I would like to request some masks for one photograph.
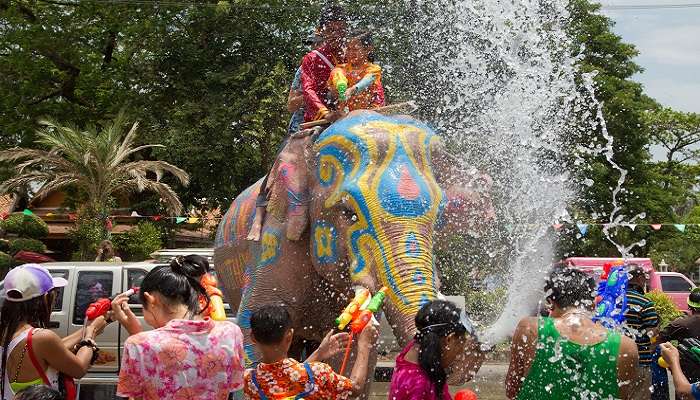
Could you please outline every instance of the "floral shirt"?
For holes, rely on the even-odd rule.
[[[198,321],[182,320],[172,320],[164,327],[130,336],[125,343],[117,390],[118,396],[151,399],[165,399],[198,400],[227,399],[230,392],[241,390],[243,382],[243,336],[239,327],[228,321],[217,322],[207,319]]]
[[[311,392],[303,399],[314,400],[339,399],[347,399],[351,396],[352,382],[349,378],[335,373],[329,365],[317,362],[313,362],[309,364],[313,373],[314,383],[313,388],[309,387],[309,377],[303,364],[290,358],[275,363],[267,364],[260,363],[256,369],[256,379],[259,387],[269,400],[281,400],[289,397],[293,398],[297,395],[307,391]],[[245,383],[244,390],[246,397],[255,400],[262,400],[252,378],[252,370],[246,370],[245,375]]]

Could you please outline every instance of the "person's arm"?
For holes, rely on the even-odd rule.
[[[118,321],[127,331],[131,336],[141,332],[142,328],[140,323],[135,315],[131,310],[128,303],[129,297],[123,293],[115,297],[112,302],[112,308],[114,320]]]
[[[692,394],[692,387],[682,370],[680,364],[680,358],[678,350],[670,343],[666,342],[661,344],[662,356],[668,364],[672,374],[676,395],[685,396],[680,398],[689,398]]]
[[[348,333],[343,332],[333,335],[333,330],[331,330],[326,335],[316,351],[309,356],[304,362],[308,363],[327,360],[336,355],[342,353],[345,349],[350,338]]]
[[[66,347],[60,337],[50,330],[43,329],[34,332],[33,337],[33,350],[37,357],[44,360],[48,366],[73,378],[82,378],[87,372],[90,367],[90,362],[93,355],[93,349],[87,346],[81,347],[75,355]],[[88,326],[86,329],[85,339],[95,339],[95,331]]]
[[[83,338],[83,329],[79,329],[73,333],[61,339],[62,343],[71,353]],[[93,330],[94,337],[99,336],[103,331],[107,324],[105,318],[101,316],[90,322],[88,326]]]
[[[618,355],[617,364],[618,375],[617,378],[620,391],[621,400],[631,400],[635,399],[638,388],[637,387],[638,378],[637,373],[637,368],[639,360],[637,347],[635,342],[628,337],[622,336]]]
[[[529,317],[521,320],[518,325],[513,335],[511,350],[511,359],[505,381],[506,388],[506,392],[508,399],[514,399],[520,391],[523,381],[529,370],[536,353],[536,347],[538,339],[538,319],[534,317]]]
[[[287,105],[289,113],[294,113],[303,107],[304,103],[304,97],[303,92],[297,91],[293,89],[290,89],[288,97]]]
[[[329,111],[321,99],[316,91],[316,83],[314,77],[314,71],[317,57],[313,57],[308,55],[303,58],[301,69],[302,67],[301,76],[303,98],[305,106],[306,107],[316,112],[314,119],[323,119]]]
[[[358,396],[363,393],[367,380],[367,376],[370,357],[370,353],[376,342],[378,335],[377,329],[370,322],[359,335],[357,343],[357,355],[350,377],[352,384],[351,392],[353,396]]]

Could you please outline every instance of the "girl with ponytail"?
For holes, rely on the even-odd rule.
[[[435,300],[424,305],[415,317],[416,333],[414,340],[408,344],[397,358],[390,389],[389,400],[451,400],[447,384],[448,370],[455,367],[460,357],[470,351],[469,368],[475,370],[479,368],[483,359],[479,344],[474,335],[473,327],[466,316],[456,305],[449,301]]]
[[[190,400],[207,399],[228,399],[230,392],[240,396],[242,391],[244,367],[243,336],[239,327],[228,321],[214,321],[202,316],[209,302],[206,290],[200,283],[202,276],[211,271],[206,258],[196,255],[175,257],[169,265],[156,267],[145,276],[139,291],[145,320],[154,330],[142,332],[139,322],[128,306],[128,295],[117,296],[112,304],[115,319],[119,321],[131,335],[125,343],[117,391],[118,396],[134,399],[186,398]]]

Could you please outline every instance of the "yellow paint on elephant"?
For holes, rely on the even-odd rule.
[[[344,133],[335,132],[318,141],[316,148],[321,156],[319,176],[322,183],[326,182],[329,190],[324,206],[330,208],[343,201],[355,211],[358,219],[347,229],[347,239],[354,268],[351,272],[352,279],[357,281],[374,269],[381,284],[390,288],[388,295],[401,312],[411,314],[417,312],[423,301],[434,299],[435,283],[432,259],[432,233],[444,196],[432,172],[429,153],[432,141],[438,139],[434,134],[415,125],[399,123],[386,119],[376,119],[348,127]],[[406,251],[408,235],[415,238],[411,245],[420,251]],[[407,265],[414,267],[407,273]]]
[[[333,240],[331,228],[330,226],[317,226],[314,233],[316,244],[316,257],[320,259],[326,257],[333,257],[332,239]]]
[[[263,233],[261,241],[261,252],[259,265],[263,266],[268,265],[275,261],[279,254],[280,241],[278,232],[269,230]]]

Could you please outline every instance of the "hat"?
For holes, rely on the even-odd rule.
[[[688,306],[695,309],[700,309],[700,287],[695,287],[697,288],[693,288],[689,295],[687,302]]]
[[[4,280],[4,296],[6,300],[14,302],[21,302],[33,299],[44,295],[54,288],[66,286],[68,282],[63,278],[57,277],[52,277],[47,269],[37,264],[24,264],[9,271]]]

